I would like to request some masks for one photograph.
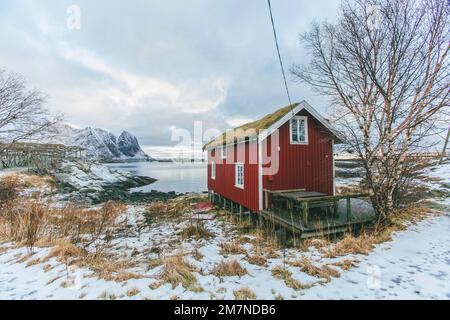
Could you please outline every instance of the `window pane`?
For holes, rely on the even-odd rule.
[[[305,126],[305,120],[303,119],[299,121],[299,140],[300,142],[304,142],[306,141]]]
[[[292,135],[291,139],[293,142],[297,142],[298,140],[298,126],[297,119],[292,119],[291,122],[291,131]]]
[[[243,165],[241,164],[237,165],[236,166],[236,180],[235,182],[237,186],[243,186],[244,182],[243,173]]]

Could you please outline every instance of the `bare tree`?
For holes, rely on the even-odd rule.
[[[47,110],[44,106],[46,99],[45,95],[37,90],[28,90],[24,78],[15,74],[7,73],[3,70],[0,70],[0,142],[7,144],[13,143],[30,138],[35,135],[53,126],[59,119],[58,117],[50,118]]]
[[[429,136],[448,111],[450,79],[448,58],[450,35],[449,8],[444,0],[343,0],[337,21],[333,23],[313,24],[312,29],[301,37],[311,57],[309,65],[297,65],[292,68],[292,74],[301,81],[310,85],[320,93],[330,97],[336,110],[336,120],[345,130],[349,143],[363,161],[373,204],[381,220],[388,221],[390,213],[396,204],[395,196],[399,194],[405,176],[412,167],[408,160],[408,154],[424,145],[425,137]]]

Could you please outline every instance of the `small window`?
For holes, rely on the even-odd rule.
[[[227,155],[227,149],[225,145],[223,145],[221,149],[221,157],[222,159],[226,159]]]
[[[215,161],[212,161],[211,166],[211,179],[215,179],[216,177],[216,166]]]
[[[295,116],[297,117],[293,117],[290,121],[290,134],[291,144],[308,144],[308,136],[307,117],[303,116]]]
[[[244,187],[244,165],[241,163],[235,165],[235,186],[243,189]]]

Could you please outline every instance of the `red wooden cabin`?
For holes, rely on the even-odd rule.
[[[263,190],[277,191],[298,190],[319,192],[328,195],[334,195],[334,164],[333,145],[342,141],[342,136],[310,105],[304,101],[280,109],[256,121],[244,125],[224,133],[204,146],[208,154],[208,189],[211,194],[217,195],[252,212],[258,212],[264,209],[267,204]]]

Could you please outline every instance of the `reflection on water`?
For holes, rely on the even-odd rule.
[[[123,171],[127,171],[137,175],[151,177],[157,179],[158,181],[147,186],[132,189],[132,191],[147,191],[156,190],[166,192],[173,191],[181,193],[190,192],[202,192],[207,190],[207,173],[206,164],[202,163],[181,163],[159,162],[132,162],[130,163],[115,163],[107,164],[108,167],[114,170]]]

